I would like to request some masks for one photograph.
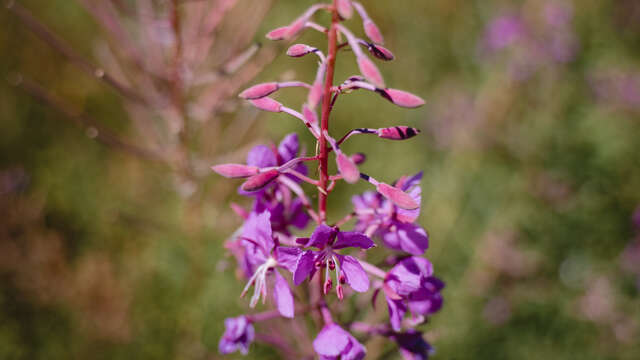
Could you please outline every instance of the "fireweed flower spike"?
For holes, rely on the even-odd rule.
[[[367,328],[376,330],[368,335],[378,335],[397,345],[398,351],[407,359],[426,359],[432,349],[415,327],[441,308],[442,302],[440,291],[444,285],[434,274],[432,264],[423,257],[429,243],[427,232],[418,223],[421,201],[420,174],[402,177],[392,184],[381,182],[359,170],[367,155],[363,153],[346,154],[341,147],[348,138],[357,134],[372,135],[385,140],[407,140],[420,134],[419,130],[407,125],[390,124],[379,129],[360,124],[338,140],[328,129],[335,103],[358,89],[374,92],[397,106],[416,109],[425,101],[416,95],[387,86],[373,60],[389,61],[395,58],[394,53],[382,46],[383,36],[360,2],[348,0],[331,0],[331,4],[315,4],[287,25],[268,32],[267,37],[274,40],[291,40],[311,28],[327,38],[327,47],[295,43],[286,50],[290,57],[307,59],[313,53],[317,62],[316,71],[300,81],[256,83],[238,95],[258,109],[269,112],[285,113],[303,123],[316,142],[310,157],[301,152],[297,134],[287,135],[280,144],[260,145],[250,150],[245,163],[231,163],[212,166],[212,170],[222,176],[243,181],[238,192],[252,201],[250,206],[231,205],[243,223],[225,243],[225,247],[238,262],[238,276],[247,280],[242,295],[250,294],[249,306],[254,307],[261,299],[270,309],[258,314],[250,314],[225,320],[226,330],[220,342],[219,351],[224,354],[236,351],[246,353],[253,339],[260,340],[261,323],[281,316],[300,327],[313,319],[317,332],[307,339],[320,359],[363,359],[367,350],[348,330],[359,331],[353,323],[348,327],[333,320],[353,316],[331,316],[345,307],[336,306],[336,302],[352,296],[370,296],[373,302],[383,293],[390,317]],[[327,213],[328,198],[336,186],[353,183],[363,179],[376,188],[353,198],[353,210],[340,219]],[[282,354],[293,359],[308,358],[310,349],[299,349],[298,334],[284,334],[269,332],[271,345],[282,348]],[[352,76],[341,84],[333,84],[338,50],[348,47],[352,53],[360,74]],[[301,91],[306,98],[302,105],[284,104],[272,98],[284,88]],[[353,17],[354,10],[360,16],[367,40],[358,38],[340,21]],[[375,257],[393,259],[383,270],[365,260],[373,252],[379,253]],[[313,18],[318,11],[326,11],[332,16],[329,24],[316,24]],[[328,164],[335,160],[338,173],[330,173]],[[356,221],[352,229],[347,226],[354,217]],[[363,313],[367,307],[354,310]],[[338,300],[330,295],[334,290]]]

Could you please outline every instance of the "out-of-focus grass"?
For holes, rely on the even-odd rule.
[[[536,359],[540,358],[635,359],[639,357],[640,305],[636,276],[620,269],[620,255],[635,236],[630,217],[640,202],[640,105],[616,97],[615,86],[603,87],[607,97],[595,92],[593,79],[608,71],[619,71],[618,82],[640,75],[639,9],[633,0],[565,2],[573,12],[567,30],[576,37],[575,56],[568,62],[544,61],[523,78],[514,76],[513,67],[530,56],[519,43],[487,55],[482,44],[486,28],[500,15],[519,15],[531,30],[533,38],[545,42],[544,10],[549,1],[465,1],[438,0],[409,2],[369,1],[369,6],[397,60],[379,65],[389,85],[423,95],[428,105],[418,110],[398,109],[372,93],[353,93],[337,102],[331,130],[338,135],[354,127],[378,127],[401,124],[422,128],[422,135],[403,144],[355,137],[343,146],[347,152],[364,151],[368,157],[362,171],[388,182],[402,174],[424,170],[422,223],[428,230],[432,241],[426,255],[435,265],[437,275],[447,283],[444,308],[425,328],[441,359]],[[1,193],[0,314],[0,358],[215,358],[224,318],[245,312],[246,301],[237,299],[242,286],[233,275],[233,262],[225,259],[222,242],[239,222],[219,204],[240,198],[232,194],[235,183],[210,177],[202,185],[220,193],[194,209],[176,194],[171,175],[162,167],[147,164],[97,144],[55,112],[5,83],[0,86],[0,166],[3,178],[19,184]],[[116,94],[76,70],[27,31],[3,10],[0,16],[1,77],[17,71],[34,77],[124,135],[128,131]],[[36,14],[84,53],[90,56],[97,27],[74,2],[57,1],[45,4],[25,2]],[[284,72],[302,80],[310,80],[314,61],[281,56],[256,81],[275,79]],[[259,34],[289,21],[312,1],[281,1],[276,4]],[[289,131],[305,132],[299,123],[270,113],[260,119],[265,139],[276,141]],[[330,202],[331,218],[337,219],[348,210],[350,195],[368,188],[366,184],[338,187]],[[356,72],[347,51],[339,59],[337,81]],[[274,358],[278,356],[262,345],[254,345],[249,358]],[[298,105],[303,96],[290,91],[277,97],[284,102]],[[306,33],[298,42],[319,43],[320,36]],[[311,137],[301,136],[311,152]]]

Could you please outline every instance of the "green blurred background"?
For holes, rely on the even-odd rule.
[[[423,130],[420,137],[402,143],[355,137],[343,146],[348,153],[363,151],[369,157],[362,170],[387,183],[402,175],[424,170],[422,224],[430,232],[431,243],[426,255],[435,265],[436,274],[446,282],[444,308],[424,327],[439,359],[640,359],[640,219],[632,221],[640,198],[640,4],[634,0],[526,1],[470,0],[365,1],[397,60],[379,65],[388,85],[418,94],[428,103],[417,111],[398,108],[373,94],[362,92],[339,98],[330,127],[335,137],[354,127],[414,126]],[[222,319],[246,312],[247,302],[237,297],[244,284],[235,277],[233,260],[224,255],[223,242],[241,223],[228,208],[229,202],[249,203],[235,194],[236,183],[199,170],[222,160],[242,161],[251,144],[277,142],[288,132],[298,132],[310,153],[314,145],[300,123],[279,114],[259,114],[235,100],[238,90],[230,89],[220,110],[194,123],[185,145],[196,175],[101,142],[97,127],[73,122],[59,110],[38,98],[32,83],[125,140],[144,147],[147,133],[134,127],[135,107],[109,86],[71,62],[36,35],[14,12],[3,7],[0,13],[0,309],[0,359],[97,359],[218,358],[217,343],[224,329]],[[310,82],[315,72],[313,59],[290,59],[282,54],[287,44],[269,44],[263,34],[290,21],[313,2],[306,0],[264,2],[261,14],[254,1],[239,1],[224,15],[208,65],[220,67],[221,55],[228,47],[264,43],[257,55],[265,61],[251,75],[230,81],[239,88],[262,81],[293,78]],[[92,64],[107,62],[104,48],[118,49],[119,44],[79,1],[29,1],[17,1]],[[336,220],[349,211],[351,195],[368,189],[367,185],[338,186],[330,201],[330,219]],[[349,51],[339,56],[336,82],[357,72]],[[293,90],[277,95],[278,100],[297,109],[305,96]],[[254,344],[248,358],[278,358],[277,354],[264,345]],[[136,9],[136,0],[105,1],[119,14]],[[295,42],[322,45],[322,37],[309,32]],[[398,358],[394,351],[379,351],[370,358]],[[141,25],[123,15],[126,30]],[[197,83],[185,97],[191,100],[200,89]],[[239,45],[232,41],[240,32],[247,38]],[[159,15],[169,2],[156,1]],[[361,35],[357,20],[346,22]],[[169,85],[158,87],[160,93],[172,91]],[[206,66],[192,77],[206,76]]]

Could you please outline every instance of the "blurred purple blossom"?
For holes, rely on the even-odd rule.
[[[225,319],[225,331],[219,343],[219,352],[222,354],[227,354],[239,351],[245,355],[248,353],[249,347],[253,341],[255,336],[255,332],[252,324],[246,316],[240,316],[235,318],[229,318]]]

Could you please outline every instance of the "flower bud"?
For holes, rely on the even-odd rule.
[[[277,178],[279,174],[278,170],[273,169],[268,171],[251,176],[249,179],[242,184],[241,189],[245,191],[250,192],[257,191],[263,188]]]
[[[252,176],[259,173],[259,168],[254,166],[250,166],[242,164],[221,164],[210,167],[212,170],[222,176],[229,178],[242,178]]]
[[[273,112],[280,112],[282,104],[275,100],[271,98],[267,97],[263,97],[263,98],[251,100],[250,101],[253,105],[259,109],[266,111]]]
[[[369,44],[368,47],[368,51],[375,57],[381,60],[387,61],[391,61],[395,58],[392,52],[386,48],[380,45],[373,44]]]
[[[375,43],[379,44],[383,44],[384,40],[382,35],[378,27],[377,26],[371,19],[368,18],[363,21],[363,24],[365,33],[370,40]]]
[[[349,19],[352,17],[353,13],[353,8],[350,0],[337,0],[336,2],[338,14],[344,19]]]
[[[283,26],[285,27],[281,27],[277,28],[266,34],[266,37],[271,40],[281,40],[285,39],[285,34],[288,32],[289,28],[288,26]]]
[[[420,133],[420,130],[411,127],[403,126],[394,126],[396,127],[383,128],[379,128],[377,131],[378,137],[393,140],[402,140],[407,139],[413,137],[419,133]]]
[[[279,89],[278,83],[274,82],[270,82],[268,83],[264,83],[255,85],[243,91],[239,95],[240,97],[245,99],[250,100],[262,98],[269,95],[273,93]]]
[[[320,102],[322,98],[323,94],[323,82],[321,81],[316,81],[312,86],[310,90],[309,90],[307,103],[311,109],[315,108]]]
[[[288,48],[288,49],[286,53],[288,56],[295,57],[301,57],[306,55],[317,50],[316,48],[303,44],[295,44]]]
[[[366,57],[362,56],[357,59],[358,66],[361,73],[365,78],[379,88],[385,88],[384,81],[381,74],[378,69],[373,63],[373,62]]]
[[[340,152],[336,156],[336,161],[338,169],[340,173],[345,181],[352,184],[357,182],[360,178],[358,169],[354,162],[348,157],[344,154]]]
[[[358,165],[364,163],[366,160],[366,155],[363,153],[355,153],[351,155],[350,158],[354,163],[354,164]]]
[[[308,18],[307,14],[304,14],[304,15],[295,20],[294,22],[289,25],[287,30],[284,35],[284,39],[288,40],[293,38],[299,34],[304,28],[305,23],[307,22]]]
[[[407,92],[401,90],[393,89],[385,89],[380,91],[380,94],[396,105],[407,108],[414,108],[419,107],[425,104],[425,101],[421,98],[417,96]]]
[[[384,183],[379,183],[376,190],[386,198],[397,206],[404,209],[410,210],[417,209],[419,205],[411,196],[404,192],[400,189]]]
[[[303,106],[302,112],[303,116],[307,122],[311,124],[315,124],[318,123],[318,119],[317,114],[315,111],[311,110],[309,106],[305,103]]]

